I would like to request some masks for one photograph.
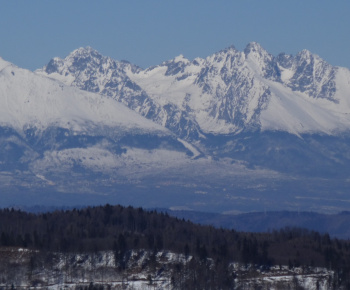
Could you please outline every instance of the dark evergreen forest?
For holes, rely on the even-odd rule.
[[[128,251],[142,249],[155,252],[165,250],[194,257],[191,266],[194,270],[203,273],[206,268],[210,275],[193,275],[194,283],[200,287],[200,279],[206,279],[203,285],[209,285],[208,279],[225,289],[229,289],[235,277],[228,270],[229,263],[238,262],[243,265],[252,264],[268,268],[272,265],[289,265],[289,267],[325,267],[335,271],[338,285],[348,285],[350,290],[350,241],[331,239],[329,235],[298,228],[287,228],[267,233],[248,233],[199,225],[180,219],[172,217],[165,213],[154,211],[147,211],[140,208],[107,205],[103,206],[80,209],[66,210],[35,214],[13,209],[0,209],[0,247],[20,247],[37,250],[41,253],[64,252],[86,253],[107,250],[113,250],[118,262],[118,268],[122,271],[124,266],[125,256]],[[213,261],[214,266],[210,266],[210,272],[205,264],[209,260]]]

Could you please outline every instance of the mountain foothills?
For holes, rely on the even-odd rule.
[[[328,212],[347,211],[350,165],[350,72],[347,68],[334,67],[305,49],[295,56],[283,54],[274,57],[256,43],[250,43],[242,52],[230,47],[204,59],[198,58],[191,61],[181,55],[154,67],[142,69],[125,61],[117,61],[102,55],[90,47],[77,49],[64,59],[54,58],[43,68],[31,73],[1,59],[0,66],[1,129],[0,140],[0,177],[4,196],[3,205],[17,203],[68,204],[125,203],[150,207],[166,207],[176,209],[191,209],[231,213],[268,209],[309,210]]]

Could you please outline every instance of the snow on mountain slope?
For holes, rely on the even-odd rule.
[[[335,82],[336,86],[335,99],[337,100],[333,106],[337,109],[342,113],[348,114],[349,113],[348,108],[350,108],[350,99],[349,95],[350,89],[350,71],[346,68],[338,68],[337,74],[335,76]],[[337,102],[339,103],[339,106],[337,106]]]
[[[123,103],[142,115],[171,130],[180,136],[189,140],[197,139],[204,134],[236,134],[243,131],[278,130],[298,135],[306,133],[336,134],[341,131],[347,131],[350,126],[350,86],[348,80],[350,74],[348,69],[333,67],[316,55],[304,50],[295,56],[283,54],[274,57],[256,43],[249,43],[243,52],[237,51],[233,46],[203,59],[198,58],[190,61],[181,55],[158,66],[142,70],[129,64],[118,62],[102,56],[90,48],[76,50],[64,59],[55,58],[46,67],[36,72],[59,79],[83,89],[95,91],[110,96]]]
[[[152,132],[156,131],[164,134],[168,134],[164,128],[146,119],[119,103],[109,98],[83,91],[48,78],[17,67],[11,64],[1,60],[0,81],[0,124],[14,127],[19,130],[34,126],[40,129],[44,129],[50,126],[57,126],[78,131],[83,131],[89,129],[95,129],[96,126],[107,127],[120,127],[128,130],[137,129]]]
[[[336,134],[340,132],[349,131],[350,125],[349,110],[336,104],[332,101],[328,99],[320,100],[311,99],[304,94],[299,92],[294,92],[287,89],[282,84],[270,81],[269,86],[271,93],[269,104],[265,110],[261,114],[261,128],[264,130],[273,130],[286,131],[296,135],[308,133],[321,133],[329,135]]]

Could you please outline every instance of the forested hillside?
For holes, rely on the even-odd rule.
[[[328,234],[322,235],[316,232],[295,228],[288,228],[268,233],[246,233],[233,230],[219,229],[209,226],[200,226],[187,221],[171,217],[161,212],[151,211],[146,211],[141,208],[135,209],[131,207],[114,206],[108,205],[83,209],[65,210],[39,214],[34,214],[12,209],[1,209],[0,214],[0,243],[3,257],[4,249],[16,247],[28,249],[32,257],[30,261],[35,261],[35,257],[41,255],[41,260],[53,253],[79,254],[96,253],[100,251],[113,251],[115,260],[115,267],[119,272],[125,270],[130,251],[137,251],[144,250],[154,254],[165,251],[180,254],[187,258],[192,257],[187,269],[193,271],[198,275],[188,275],[186,282],[190,285],[214,285],[218,288],[225,289],[230,289],[234,283],[237,273],[230,268],[230,264],[234,262],[243,266],[252,265],[266,269],[273,265],[286,265],[291,269],[295,267],[301,267],[305,269],[312,267],[324,267],[334,271],[334,285],[346,287],[350,286],[349,272],[350,266],[350,241],[331,239]],[[183,265],[174,266],[179,268],[173,274],[174,281],[179,281],[176,275],[181,275]],[[9,263],[7,259],[1,259],[1,263]],[[207,271],[207,275],[199,275],[203,270]]]

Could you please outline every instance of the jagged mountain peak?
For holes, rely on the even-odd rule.
[[[224,51],[237,51],[236,47],[232,44],[233,45],[228,46],[225,50],[224,48]]]
[[[248,43],[244,50],[245,53],[248,54],[251,52],[266,52],[266,51],[259,43],[255,42],[252,42]]]
[[[236,49],[234,45],[232,45],[228,47],[207,57],[206,60],[219,59],[220,61],[223,60],[228,59],[228,58],[233,56],[234,57],[241,54],[241,52]]]
[[[179,63],[179,62],[182,63],[188,64],[191,62],[181,54],[177,56],[170,62]]]
[[[116,61],[115,61],[110,58],[102,56],[98,51],[90,47],[82,47],[75,50],[63,59],[57,58],[53,58],[49,63],[44,69],[49,73],[59,69],[60,66],[63,69],[63,67],[69,67],[72,72],[72,68],[80,70],[80,71],[92,66],[98,66],[104,63],[109,63],[109,65],[115,66]]]
[[[44,68],[38,71],[43,71],[49,74],[56,73],[67,75],[76,75],[77,71],[79,76],[83,70],[86,74],[90,74],[98,70],[102,71],[106,73],[112,70],[123,71],[129,69],[134,72],[141,70],[138,66],[134,65],[129,62],[125,61],[118,61],[111,58],[103,55],[96,50],[89,46],[85,47],[81,47],[73,51],[63,59],[56,57],[51,60]]]
[[[256,73],[264,77],[269,79],[273,78],[274,79],[278,78],[278,72],[276,66],[274,62],[274,56],[269,53],[259,44],[255,42],[250,42],[244,50],[244,54],[247,62],[251,69]]]
[[[245,57],[249,60],[250,59],[254,61],[255,62],[259,62],[260,64],[265,63],[265,65],[269,62],[271,62],[274,58],[274,56],[272,55],[259,44],[255,42],[252,42],[248,44],[244,50]]]
[[[281,53],[276,57],[276,61],[279,65],[283,65],[284,67],[292,64],[296,67],[299,66],[304,63],[309,64],[316,65],[314,64],[320,63],[325,66],[332,67],[329,63],[316,54],[311,52],[310,50],[304,49],[294,55],[290,54]]]
[[[75,50],[71,53],[70,54],[70,55],[85,54],[95,54],[102,55],[99,52],[90,46],[85,46],[87,47],[81,47]]]
[[[329,100],[338,104],[339,100],[335,97],[336,91],[336,77],[338,68],[332,66],[316,54],[311,53],[309,50],[304,49],[295,55],[280,54],[276,59],[276,63],[279,68],[281,75],[281,81],[283,83],[294,91],[298,91],[304,93],[313,98],[321,98]]]
[[[127,90],[139,90],[136,86],[131,83],[126,74],[126,71],[130,71],[133,73],[140,72],[140,68],[126,61],[118,61],[106,56],[104,56],[94,49],[88,46],[76,49],[63,59],[55,57],[48,64],[41,69],[35,72],[39,74],[45,74],[55,78],[63,82],[68,85],[74,85],[84,90],[106,94],[115,97],[115,93],[110,90],[117,90],[118,94],[122,91],[124,86],[118,85],[123,82],[128,83]]]
[[[214,55],[217,54],[236,54],[238,51],[234,45],[231,45],[229,46],[224,49],[219,51],[220,52],[214,53]]]
[[[202,62],[197,63],[201,63],[204,68],[200,74],[199,79],[203,80],[203,76],[208,74],[214,75],[214,74],[218,76],[223,73],[225,75],[229,74],[229,79],[237,68],[242,66],[245,60],[244,55],[233,46],[230,46],[225,49],[215,53],[205,58]],[[222,76],[226,79],[228,77]]]
[[[313,67],[319,63],[320,63],[323,65],[331,67],[330,66],[330,65],[316,54],[314,54],[310,51],[306,49],[303,49],[303,50],[296,54],[294,58],[295,62],[296,62],[295,66],[302,66],[306,64],[307,65],[312,65]]]
[[[96,58],[98,59],[107,58],[103,56],[103,55],[93,48],[89,46],[85,46],[87,47],[81,47],[77,49],[74,50],[65,57],[66,60],[70,59],[85,58]]]
[[[185,66],[189,65],[190,63],[190,61],[181,54],[180,55],[169,61],[163,62],[161,66],[166,66],[167,68],[167,70],[165,74],[166,76],[175,75],[179,73],[183,73],[184,71]]]
[[[306,49],[301,50],[298,54],[297,52],[297,55],[298,57],[303,58],[308,58],[315,57],[316,55],[312,53],[310,53],[312,52]]]

